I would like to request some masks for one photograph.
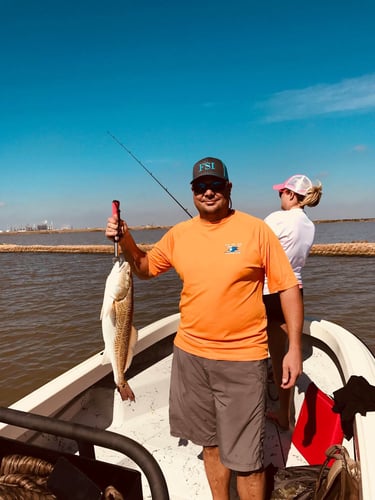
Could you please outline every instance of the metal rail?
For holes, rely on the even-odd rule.
[[[149,484],[153,500],[169,500],[169,495],[166,481],[158,463],[152,455],[141,445],[132,439],[110,431],[106,431],[79,424],[63,421],[49,417],[37,415],[8,408],[0,407],[0,421],[15,426],[71,439],[76,441],[80,450],[85,450],[85,455],[91,458],[95,456],[94,445],[114,450],[124,454],[137,464],[145,475]]]

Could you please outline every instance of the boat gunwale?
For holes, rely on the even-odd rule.
[[[44,416],[55,416],[67,402],[73,399],[100,380],[112,372],[112,368],[109,362],[103,364],[104,351],[100,351],[62,374],[36,389],[24,397],[9,406],[9,408],[26,412],[33,413]],[[134,354],[135,356],[161,340],[176,332],[180,316],[178,312],[169,316],[156,321],[139,330],[138,335],[138,341],[135,347]],[[0,422],[0,435],[15,439],[22,436],[26,432],[22,429],[16,428]]]
[[[375,385],[375,366],[374,357],[366,345],[357,336],[338,325],[329,321],[306,318],[304,322],[303,334],[314,338],[311,340],[327,353],[339,370],[343,385],[347,382],[352,375],[363,376],[371,385]],[[11,408],[40,415],[51,416],[56,415],[66,402],[76,397],[111,372],[111,364],[102,364],[103,356],[103,350],[53,380],[42,386],[9,407]],[[367,412],[366,415],[356,414],[354,420],[353,448],[355,457],[359,462],[361,468],[362,486],[362,499],[369,500],[375,497],[375,476],[371,472],[372,454],[371,444],[375,439],[375,412]],[[135,349],[135,356],[176,332],[180,316],[176,313],[146,326],[139,331],[139,339]],[[0,435],[16,439],[22,436],[25,431],[0,422]]]

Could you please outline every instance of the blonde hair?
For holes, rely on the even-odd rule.
[[[299,202],[299,205],[302,209],[304,206],[313,207],[314,207],[318,205],[320,201],[322,194],[322,185],[318,180],[318,183],[310,188],[308,190],[305,196],[297,194],[297,198]]]

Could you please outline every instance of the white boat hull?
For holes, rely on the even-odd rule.
[[[197,498],[202,499],[211,498],[200,455],[201,448],[191,443],[184,442],[170,436],[168,420],[168,403],[171,354],[167,356],[131,377],[131,385],[136,397],[136,403],[122,401],[111,380],[111,365],[102,365],[102,353],[99,353],[15,403],[10,408],[69,421],[111,431],[131,438],[143,445],[154,457],[159,464],[165,476],[170,496],[174,500]],[[303,349],[304,355],[304,371],[295,388],[295,413],[298,418],[308,384],[312,381],[325,393],[332,396],[333,392],[345,385],[352,375],[362,375],[371,385],[375,385],[375,362],[372,355],[359,339],[339,326],[327,321],[305,321]],[[361,493],[363,500],[373,500],[375,496],[375,477],[372,472],[375,462],[372,450],[375,442],[375,412],[369,412],[364,416],[356,413],[354,425],[354,438],[343,443],[352,457],[359,461],[362,479]],[[266,465],[271,462],[278,467],[303,464],[307,461],[293,445],[289,433],[279,433],[275,425],[267,421],[267,437],[265,443],[265,457]],[[159,341],[175,334],[180,316],[176,314],[139,330],[139,338],[135,353],[135,366],[139,355]],[[57,438],[44,433],[31,437],[31,431],[0,423],[0,435],[20,440],[32,439],[40,445],[67,451],[69,446]],[[98,460],[133,467],[134,463],[120,453],[96,446],[96,456]],[[151,498],[149,483],[143,480],[144,498]]]

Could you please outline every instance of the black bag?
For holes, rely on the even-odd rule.
[[[360,474],[357,462],[350,457],[346,449],[341,445],[334,445],[326,450],[327,459],[322,467],[322,472],[332,458],[334,461],[325,477],[321,474],[319,475],[314,496],[314,500],[359,500],[359,490]]]

